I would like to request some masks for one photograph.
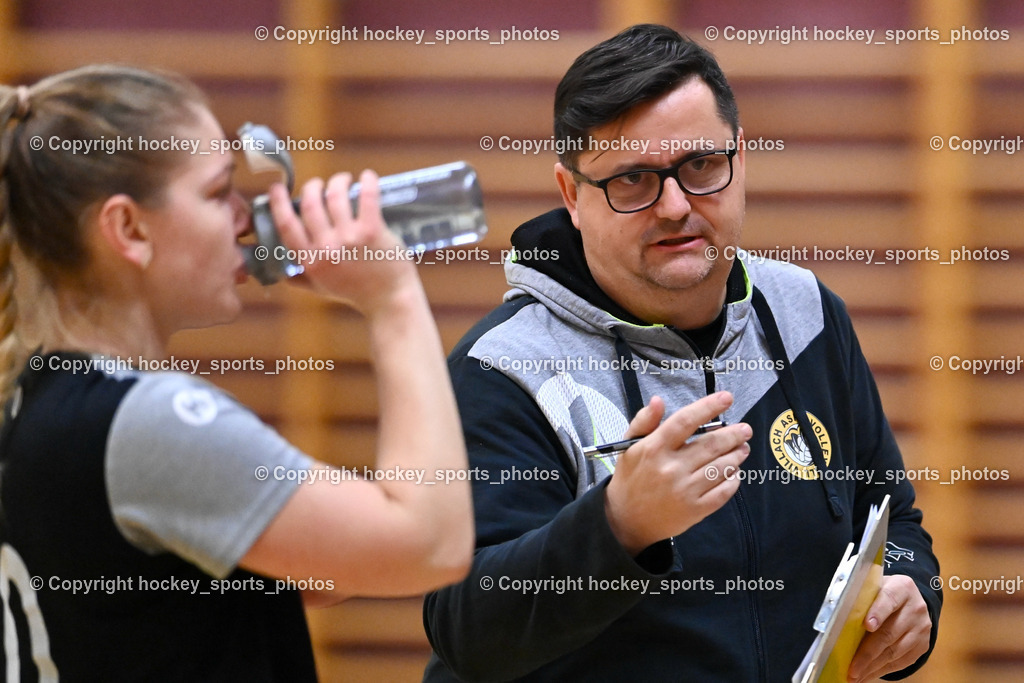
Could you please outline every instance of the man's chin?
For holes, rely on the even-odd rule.
[[[695,258],[687,256],[675,258],[657,268],[653,268],[648,271],[648,279],[664,289],[677,291],[695,288],[707,282],[716,269],[715,263],[703,258]]]

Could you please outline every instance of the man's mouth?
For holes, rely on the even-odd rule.
[[[707,242],[700,233],[695,235],[685,235],[666,238],[652,244],[653,247],[675,251],[684,251],[690,249],[699,248]]]
[[[667,246],[674,246],[689,243],[699,238],[699,234],[694,236],[684,236],[665,239],[657,242],[658,245]]]

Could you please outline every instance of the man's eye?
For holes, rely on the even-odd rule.
[[[711,163],[707,157],[702,157],[690,161],[686,165],[689,171],[697,173],[707,170]]]

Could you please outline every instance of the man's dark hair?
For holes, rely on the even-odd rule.
[[[739,127],[737,106],[731,88],[713,55],[704,48],[670,28],[653,24],[639,24],[631,27],[581,54],[567,71],[556,89],[554,131],[556,141],[587,139],[592,130],[615,120],[637,105],[660,97],[691,78],[698,77],[708,85],[714,95],[719,115],[730,126],[735,137]],[[563,165],[573,169],[581,150],[570,145],[566,145],[559,157]]]

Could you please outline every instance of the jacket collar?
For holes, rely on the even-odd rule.
[[[595,281],[586,261],[580,234],[572,223],[568,210],[561,208],[541,215],[521,225],[513,234],[511,240],[515,255],[505,264],[506,279],[513,290],[506,294],[506,300],[525,294],[534,296],[557,315],[575,326],[585,326],[602,335],[615,337],[617,332],[631,343],[655,346],[678,353],[682,346],[690,349],[675,329],[644,321],[622,307],[604,292]],[[736,258],[727,283],[724,327],[717,347],[722,348],[741,329],[750,310],[750,282],[741,258]]]

